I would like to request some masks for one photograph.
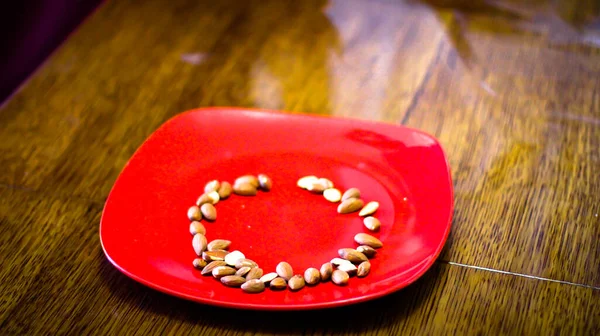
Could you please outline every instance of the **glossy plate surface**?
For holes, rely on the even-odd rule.
[[[427,134],[401,126],[357,120],[233,108],[209,108],[185,112],[169,120],[150,136],[132,157],[118,178],[106,202],[100,226],[100,237],[106,256],[122,272],[145,285],[167,293],[206,304],[249,309],[288,310],[334,307],[372,299],[393,292],[413,282],[429,268],[442,249],[450,229],[453,201],[452,183],[446,158],[438,142]],[[330,178],[341,191],[351,187],[359,188],[365,201],[377,200],[381,204],[376,216],[383,222],[380,232],[373,234],[385,243],[372,262],[371,273],[365,278],[351,278],[348,287],[338,287],[329,282],[295,292],[267,290],[260,294],[245,294],[240,289],[228,288],[210,276],[203,276],[192,267],[193,251],[186,212],[202,192],[204,184],[211,179],[233,181],[238,175],[265,173],[274,180],[273,189],[253,197],[232,196],[216,205],[219,217],[212,223],[204,221],[208,240],[219,238],[232,240],[231,250],[241,250],[268,272],[274,271],[278,261],[287,260],[300,275],[309,267],[317,267],[335,257],[339,248],[357,246],[352,239],[357,232],[368,232],[357,213],[342,215],[336,213],[337,205],[296,186],[297,179],[308,174]]]

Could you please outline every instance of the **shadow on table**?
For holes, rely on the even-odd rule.
[[[252,331],[265,333],[284,334],[296,333],[308,330],[325,330],[329,333],[351,332],[358,333],[375,329],[384,330],[415,313],[432,295],[443,277],[443,267],[437,262],[418,281],[399,291],[381,298],[358,304],[337,308],[308,311],[294,311],[290,312],[238,310],[205,305],[185,300],[156,291],[137,282],[122,274],[105,259],[101,268],[100,275],[115,296],[132,306],[139,307],[149,313],[195,325],[200,325],[239,331]]]

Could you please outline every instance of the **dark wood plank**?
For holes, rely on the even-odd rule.
[[[598,213],[600,122],[600,52],[592,39],[597,33],[589,19],[599,16],[594,2],[579,1],[558,10],[561,15],[555,18],[543,0],[528,10],[489,6],[449,7],[448,2],[359,1],[214,1],[155,1],[109,2],[83,25],[37,75],[0,111],[0,183],[39,191],[103,201],[124,164],[146,137],[170,116],[193,107],[217,105],[253,106],[399,122],[434,133],[446,148],[455,179],[456,205],[454,228],[442,259],[600,287],[600,230]],[[590,14],[581,18],[568,14],[579,11]]]
[[[531,35],[513,32],[508,35],[495,34],[492,25],[512,27],[525,19],[510,17],[500,19],[464,13],[468,26],[459,33],[465,36],[443,40],[437,61],[431,67],[431,74],[411,114],[407,118],[408,125],[424,129],[436,135],[445,146],[453,169],[456,200],[455,224],[444,259],[469,264],[600,286],[600,207],[597,201],[600,183],[597,173],[600,169],[600,49],[588,48],[585,53],[574,50],[575,40],[562,41],[566,48],[559,48],[560,35],[552,31],[553,25],[540,18],[531,23],[539,33]],[[455,40],[464,38],[470,49],[470,58],[461,53]]]
[[[347,334],[351,333],[382,334],[487,334],[492,333],[515,334],[597,334],[600,330],[600,290],[543,281],[438,263],[421,279],[411,286],[384,298],[353,306],[322,311],[277,313],[273,312],[243,312],[202,305],[182,300],[157,292],[129,279],[110,264],[101,250],[97,228],[102,205],[84,200],[73,200],[0,187],[0,252],[3,256],[0,269],[0,331],[3,335],[24,334],[193,334],[205,332],[235,335],[250,334]]]

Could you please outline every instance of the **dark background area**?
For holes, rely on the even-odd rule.
[[[102,1],[98,0],[27,0],[19,2],[0,3],[0,103],[5,101],[18,86],[25,81],[28,77],[61,43]]]

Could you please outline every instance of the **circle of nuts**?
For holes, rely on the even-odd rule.
[[[310,267],[301,274],[297,274],[289,263],[281,261],[273,272],[265,273],[256,262],[248,258],[239,250],[230,251],[231,240],[215,239],[209,242],[206,238],[206,229],[201,221],[215,221],[217,217],[217,210],[215,206],[219,201],[228,199],[232,194],[243,196],[255,196],[260,191],[267,192],[272,189],[273,182],[266,174],[239,176],[232,185],[226,181],[213,180],[206,183],[203,194],[198,198],[195,205],[189,208],[187,214],[190,221],[190,232],[192,236],[192,245],[197,257],[191,264],[204,275],[211,275],[225,286],[241,288],[245,293],[261,293],[268,287],[272,290],[283,290],[288,288],[292,291],[298,291],[306,285],[313,285],[330,280],[335,284],[341,286],[347,285],[351,276],[364,277],[368,275],[371,267],[370,259],[375,257],[378,249],[383,246],[382,242],[374,236],[364,233],[357,233],[353,239],[359,246],[355,248],[342,248],[338,250],[339,256],[323,264],[318,268]],[[327,201],[338,204],[337,213],[344,214],[356,212],[363,218],[364,226],[371,231],[378,231],[381,225],[380,221],[372,215],[379,209],[379,203],[375,201],[365,203],[361,198],[360,189],[350,188],[343,193],[328,179],[312,175],[300,178],[297,182],[297,186],[315,194],[322,194]]]

